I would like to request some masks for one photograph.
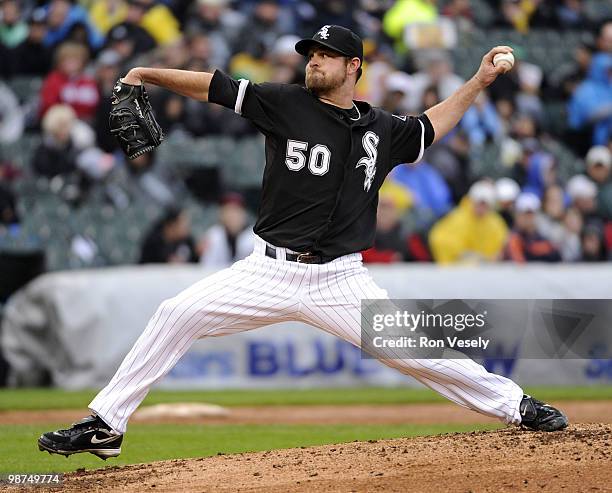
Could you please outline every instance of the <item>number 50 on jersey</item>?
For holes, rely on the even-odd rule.
[[[308,163],[308,168],[311,173],[318,176],[323,175],[329,171],[331,153],[328,147],[323,144],[316,144],[308,151],[309,144],[306,142],[288,139],[287,144],[285,163],[290,170],[295,171],[299,171]],[[308,158],[306,154],[308,152]]]

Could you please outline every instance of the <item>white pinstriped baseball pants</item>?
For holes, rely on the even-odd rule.
[[[361,299],[388,299],[387,292],[376,285],[362,264],[360,254],[346,255],[326,264],[303,264],[284,260],[285,249],[277,247],[277,260],[265,256],[265,242],[256,236],[255,251],[247,258],[198,282],[172,298],[162,303],[108,384],[89,404],[89,408],[115,430],[124,434],[130,416],[144,399],[152,385],[170,371],[196,339],[226,335],[284,321],[301,321],[321,329],[356,345],[360,345]],[[511,380],[488,372],[480,365],[468,359],[399,359],[388,356],[381,361],[416,379],[455,403],[508,423],[520,424],[519,404],[523,395],[522,389]]]

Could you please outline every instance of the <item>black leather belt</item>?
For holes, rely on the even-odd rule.
[[[307,253],[292,253],[286,252],[286,260],[289,261],[301,263],[316,264],[322,264],[330,262],[339,257],[332,257],[324,256],[319,254]],[[268,244],[266,246],[265,255],[273,259],[277,259],[276,248]]]

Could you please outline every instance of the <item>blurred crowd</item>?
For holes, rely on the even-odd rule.
[[[580,33],[580,43],[553,72],[523,58],[527,46],[515,46],[516,67],[481,94],[454,131],[428,150],[419,166],[401,165],[394,169],[380,193],[376,244],[363,254],[365,262],[432,261],[440,263],[510,261],[516,262],[603,261],[612,259],[612,20],[594,14],[586,0],[276,0],[49,0],[0,0],[0,144],[18,142],[23,135],[40,134],[42,139],[25,171],[11,165],[11,155],[0,155],[0,239],[17,231],[28,213],[20,205],[18,181],[33,176],[47,179],[51,190],[76,209],[95,193],[119,211],[138,196],[160,205],[164,212],[143,237],[140,262],[201,262],[208,266],[224,266],[251,251],[253,204],[238,191],[221,187],[212,194],[218,201],[218,222],[206,231],[194,232],[180,201],[191,187],[166,169],[153,152],[127,161],[107,129],[110,97],[115,81],[134,65],[209,71],[219,68],[238,78],[302,84],[305,60],[293,50],[295,42],[326,24],[339,24],[357,31],[365,41],[365,72],[357,87],[358,98],[397,114],[418,114],[448,96],[464,82],[452,61],[457,36],[477,30],[508,29],[524,34],[540,29]],[[215,136],[250,139],[257,133],[250,123],[223,107],[200,103],[151,86],[149,91],[155,113],[168,138],[194,139]],[[10,81],[26,77],[43,79],[37,97],[22,102],[11,89]],[[499,149],[501,176],[489,176],[477,167],[491,144]],[[550,102],[564,105],[562,132],[548,127],[544,109]],[[581,162],[581,168],[568,174],[561,167],[554,147],[563,146]],[[491,14],[487,20],[477,14],[486,6]],[[480,46],[483,55],[490,46]]]

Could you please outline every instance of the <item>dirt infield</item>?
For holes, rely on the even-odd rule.
[[[200,492],[420,492],[443,491],[455,492],[542,491],[593,492],[612,491],[612,414],[610,402],[577,402],[554,402],[565,410],[573,423],[568,430],[552,434],[528,432],[514,427],[495,431],[351,443],[158,462],[67,474],[61,491],[82,493],[91,492],[195,491]],[[214,424],[246,423],[325,424],[348,423],[388,424],[401,423],[475,423],[496,422],[451,404],[417,404],[413,405],[308,406],[231,407],[227,416],[202,418],[142,420],[134,417],[133,422],[207,423]],[[0,424],[71,422],[83,416],[82,410],[36,412],[0,412]]]
[[[240,407],[227,408],[227,416],[196,417],[186,418],[142,418],[136,413],[129,422],[134,423],[173,423],[196,424],[417,424],[448,423],[457,424],[498,423],[495,420],[452,404],[436,403],[430,404],[333,406],[329,405]],[[0,424],[71,423],[87,415],[87,409],[79,410],[19,411],[0,412]],[[552,403],[563,409],[572,422],[589,423],[612,423],[612,403],[608,401],[569,401]]]
[[[139,492],[152,491],[175,492],[284,492],[430,492],[434,491],[465,492],[471,491],[486,492],[512,491],[531,492],[593,492],[612,491],[612,426],[603,424],[579,424],[557,433],[527,432],[514,427],[490,432],[478,432],[406,439],[385,440],[219,456],[196,459],[167,461],[68,474],[62,492]]]

